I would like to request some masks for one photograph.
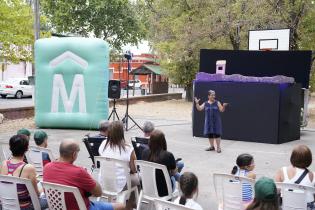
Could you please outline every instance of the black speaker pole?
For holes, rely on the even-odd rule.
[[[126,106],[126,112],[124,118],[122,120],[125,125],[125,130],[127,131],[131,129],[135,126],[136,126],[141,130],[142,130],[141,126],[139,126],[136,122],[129,114],[129,83],[129,73],[131,69],[131,63],[130,65],[131,58],[131,54],[129,53],[127,54],[124,55],[124,56],[127,60],[128,67],[127,70],[127,91]],[[128,128],[128,119],[129,119],[135,124],[132,127]]]

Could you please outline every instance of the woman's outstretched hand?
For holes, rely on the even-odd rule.
[[[223,103],[224,108],[225,107],[229,105],[229,103]]]
[[[200,99],[198,99],[195,97],[194,99],[195,103],[199,104]]]

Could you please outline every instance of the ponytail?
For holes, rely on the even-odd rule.
[[[179,204],[184,205],[185,205],[187,200],[185,196],[181,196],[179,202]]]
[[[236,166],[234,166],[231,172],[232,175],[235,175],[237,173],[238,169],[238,167]]]

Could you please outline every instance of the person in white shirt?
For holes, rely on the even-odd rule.
[[[181,175],[179,183],[180,183],[180,190],[181,188],[182,195],[175,200],[174,203],[186,206],[187,207],[196,210],[203,210],[203,208],[196,202],[195,202],[193,198],[196,193],[197,195],[198,189],[198,179],[196,175],[194,173],[190,172],[186,172]]]
[[[296,146],[295,146],[291,154],[290,161],[291,162],[291,166],[285,167],[283,167],[277,171],[275,178],[275,182],[279,182],[297,184],[305,186],[315,187],[314,186],[315,183],[314,172],[308,169],[312,163],[312,153],[310,149],[305,145],[298,145]],[[312,193],[307,193],[306,198],[308,204],[308,209],[315,209],[314,197]]]
[[[140,185],[138,177],[136,174],[137,170],[136,171],[135,160],[137,159],[134,150],[132,146],[126,143],[124,135],[123,125],[121,121],[115,121],[109,124],[108,131],[108,139],[103,141],[99,148],[99,152],[100,156],[108,158],[112,158],[129,162],[131,178],[131,182],[132,186]],[[117,184],[118,188],[122,190],[126,185],[126,178],[122,168],[117,167],[116,173],[117,177]]]

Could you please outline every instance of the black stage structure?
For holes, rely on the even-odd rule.
[[[278,144],[300,139],[300,122],[301,100],[302,88],[308,88],[309,84],[309,76],[311,65],[311,51],[243,51],[221,50],[214,50],[202,49],[200,53],[200,72],[215,73],[217,60],[226,60],[226,74],[240,74],[246,76],[270,76],[283,75],[295,78],[296,84],[283,84],[232,82],[220,82],[194,81],[194,93],[195,97],[201,98],[202,103],[207,100],[207,92],[211,89],[216,91],[217,99],[222,102],[226,102],[230,104],[222,115],[222,125],[223,129],[222,138],[234,140],[265,143]],[[203,137],[204,116],[204,112],[198,112],[194,105],[193,110],[193,136]]]

